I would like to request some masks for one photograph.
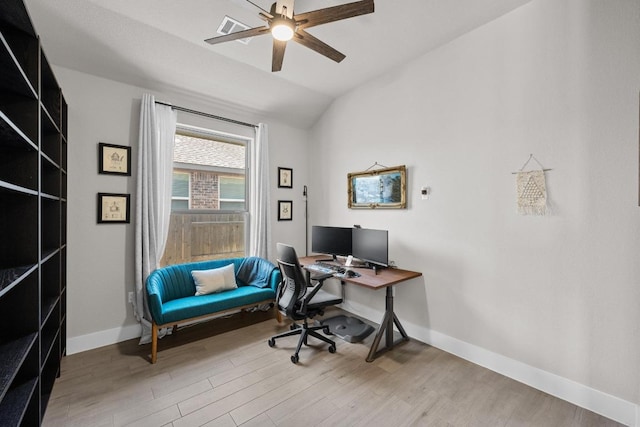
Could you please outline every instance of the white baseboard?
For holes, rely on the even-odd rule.
[[[628,426],[633,427],[640,427],[640,406],[633,403],[554,374],[501,355],[430,329],[412,324],[401,320],[403,326],[409,336],[452,354],[559,398]],[[351,301],[347,304],[343,304],[343,309],[377,323],[382,319],[383,313]]]
[[[141,334],[141,326],[137,324],[116,328],[110,329],[76,337],[68,337],[66,349],[67,351],[67,355],[69,355],[109,345],[135,338],[139,338]]]
[[[629,426],[638,426],[638,406],[632,403],[568,379],[473,345],[435,331],[426,331],[425,336],[425,342],[436,347],[535,388],[554,396]]]
[[[109,345],[136,338],[140,338],[142,333],[140,324],[129,325],[75,337],[68,337],[67,340],[66,354],[69,355]],[[224,317],[240,311],[241,310],[225,312],[222,314],[215,314],[205,318],[201,318],[192,322],[185,322],[180,325],[185,326],[198,323],[220,317]]]

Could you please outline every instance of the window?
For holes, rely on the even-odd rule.
[[[178,125],[175,138],[174,159],[174,169],[172,187],[172,209],[168,239],[161,263],[165,265],[219,258],[238,257],[245,255],[245,228],[248,216],[246,176],[247,172],[247,146],[249,139],[242,137],[200,128]]]
[[[225,210],[243,210],[245,206],[245,182],[244,177],[221,176],[219,181],[220,191],[220,209]]]
[[[174,170],[173,174],[172,189],[172,211],[179,210],[188,210],[190,205],[189,201],[190,197],[190,174],[188,173],[176,171]]]

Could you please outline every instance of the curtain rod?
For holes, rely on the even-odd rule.
[[[160,101],[155,101],[156,105],[157,104],[168,106],[175,110],[202,116],[218,120],[232,123],[248,127],[257,128],[257,125],[236,120],[206,113],[195,110],[190,109],[173,105],[172,104]]]

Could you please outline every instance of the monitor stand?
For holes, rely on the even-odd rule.
[[[354,343],[362,341],[374,331],[374,327],[365,323],[359,319],[350,316],[341,315],[321,320],[320,323],[323,325],[329,326],[331,333],[347,342]]]
[[[365,265],[355,266],[357,268],[369,269],[373,270],[375,275],[377,275],[380,270],[387,268],[383,266],[370,263],[367,262]]]
[[[336,255],[332,255],[332,258],[320,259],[318,259],[314,262],[318,263],[321,262],[334,262],[339,263],[339,262]]]
[[[376,265],[372,265],[371,268],[374,272],[375,275],[377,275],[379,271],[386,268],[387,267]]]

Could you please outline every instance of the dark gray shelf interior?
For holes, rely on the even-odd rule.
[[[10,268],[0,270],[0,293],[4,290],[9,288],[12,285],[16,284],[31,271],[32,271],[38,266],[34,263],[33,265],[21,266]]]
[[[38,197],[11,191],[4,191],[0,190],[0,203],[3,207],[0,211],[0,235],[5,242],[11,242],[15,244],[0,245],[0,269],[9,269],[27,265],[37,264],[38,258]]]
[[[30,401],[34,401],[34,392],[36,391],[38,383],[38,377],[12,388],[7,395],[0,402],[0,425],[5,426],[30,425],[34,422],[25,422],[25,416],[35,418],[33,414],[35,405],[29,405]]]
[[[21,364],[26,358],[28,353],[36,342],[38,335],[37,333],[32,333],[6,343],[0,346],[0,358],[3,362],[0,366],[0,397],[3,397],[9,391],[9,386],[15,377]]]
[[[15,29],[36,38],[37,36],[26,8],[22,0],[3,0],[3,5],[2,14],[0,14],[0,31],[4,32],[8,29]]]

